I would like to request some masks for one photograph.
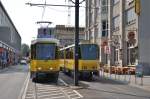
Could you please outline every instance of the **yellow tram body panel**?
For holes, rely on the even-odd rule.
[[[96,60],[79,60],[79,70],[83,71],[81,70],[86,71],[97,71],[99,66],[98,63],[100,61]]]
[[[97,60],[79,60],[79,68],[78,66],[79,70],[80,71],[97,71],[99,66],[99,61]],[[73,70],[74,68],[74,60],[70,59],[66,59],[65,62],[64,66],[65,66],[66,69]]]
[[[37,72],[58,72],[60,69],[59,64],[59,60],[32,60],[30,66],[30,71]]]
[[[62,69],[63,68],[65,63],[63,62],[66,60],[62,59],[59,59],[59,65]]]

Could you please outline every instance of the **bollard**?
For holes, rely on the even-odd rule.
[[[135,84],[137,84],[136,73],[135,75]]]
[[[129,82],[130,84],[131,77],[130,70],[128,72],[129,78]]]
[[[118,80],[120,80],[120,74],[119,73],[120,71],[118,69]]]
[[[141,78],[141,86],[143,86],[143,75]]]
[[[126,80],[126,78],[127,72],[125,72],[124,79],[125,82]]]
[[[115,81],[116,79],[116,73],[117,71],[115,69]]]
[[[103,74],[103,79],[105,77],[104,70],[103,68],[102,72]]]

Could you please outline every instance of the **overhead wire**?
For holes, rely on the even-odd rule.
[[[43,6],[42,17],[41,16],[42,21],[45,13],[46,7],[47,6]],[[44,5],[45,4],[46,5],[46,0],[45,1]]]
[[[65,5],[53,4],[44,4],[32,3],[26,3],[27,5],[41,7],[45,6],[49,6],[62,7],[75,7],[75,5]],[[100,7],[90,7],[82,6],[78,6],[84,8],[96,9],[100,9]]]

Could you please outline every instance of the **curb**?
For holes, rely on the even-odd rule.
[[[1,70],[0,69],[0,73],[1,73],[8,70],[10,68],[8,68],[8,67]]]

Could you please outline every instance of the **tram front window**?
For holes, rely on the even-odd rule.
[[[81,59],[86,60],[93,60],[98,59],[98,46],[97,45],[89,44],[85,44],[80,46],[81,54]]]
[[[56,48],[55,44],[37,44],[36,49],[36,59],[41,60],[48,60],[55,59],[55,52]]]

